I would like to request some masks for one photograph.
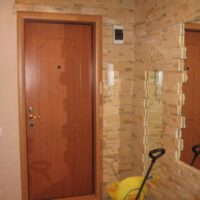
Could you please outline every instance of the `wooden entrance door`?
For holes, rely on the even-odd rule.
[[[187,83],[183,85],[183,91],[185,95],[185,103],[183,107],[183,115],[185,116],[186,120],[186,127],[187,128],[183,129],[184,149],[180,159],[190,164],[194,155],[192,151],[192,147],[196,144],[200,144],[200,88],[200,32],[188,31],[186,31],[185,39],[185,43],[187,50],[187,57],[185,63],[186,70],[188,70],[188,79]],[[194,166],[200,169],[200,157],[198,158],[197,158]]]
[[[91,61],[92,57],[92,48],[91,35],[92,29],[90,25],[78,25],[59,23],[35,22],[27,21],[25,24],[25,81],[27,136],[28,178],[29,190],[29,198],[32,200],[45,200],[84,195],[94,193],[93,185],[94,179],[94,167],[93,134],[93,94],[92,90],[93,81]]]

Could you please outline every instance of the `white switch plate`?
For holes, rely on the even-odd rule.
[[[3,194],[3,192],[0,188],[0,198]]]

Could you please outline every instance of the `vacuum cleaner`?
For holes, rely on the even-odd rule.
[[[193,158],[190,164],[192,166],[193,166],[197,158],[200,154],[200,144],[197,144],[193,146],[192,149],[192,150],[194,154]]]
[[[129,177],[118,182],[111,183],[107,188],[107,192],[111,198],[113,200],[143,200],[146,193],[146,188],[145,184],[154,165],[157,159],[164,155],[165,153],[165,149],[161,148],[157,148],[159,149],[154,149],[149,152],[149,156],[151,159],[151,163],[149,167],[145,176],[146,177],[141,176]]]

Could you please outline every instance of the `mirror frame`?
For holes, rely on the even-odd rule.
[[[180,106],[181,122],[179,129],[178,127],[177,141],[178,145],[178,149],[176,152],[176,159],[180,165],[194,171],[199,172],[200,170],[200,169],[198,169],[181,160],[181,154],[183,150],[184,146],[184,142],[182,133],[182,129],[185,128],[186,124],[185,122],[186,120],[184,115],[183,117],[183,111],[182,111],[184,104],[185,99],[185,95],[183,92],[183,84],[187,83],[188,77],[187,70],[185,70],[186,65],[185,67],[186,52],[187,50],[185,44],[185,30],[188,29],[195,30],[199,30],[200,32],[200,17],[194,19],[186,21],[185,22],[180,24],[179,46],[180,47],[181,55],[179,61],[180,66],[179,69],[182,73],[181,93],[180,95],[182,96],[182,101]]]

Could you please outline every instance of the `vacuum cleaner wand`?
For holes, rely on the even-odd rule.
[[[200,144],[197,144],[192,147],[192,151],[194,152],[194,156],[192,160],[190,165],[193,166],[196,160],[196,159],[200,154]]]
[[[143,189],[146,182],[151,171],[153,166],[157,159],[164,155],[165,153],[165,149],[161,148],[152,150],[149,152],[149,156],[152,160],[150,165],[144,178],[140,188],[135,199],[136,200],[138,200]]]

